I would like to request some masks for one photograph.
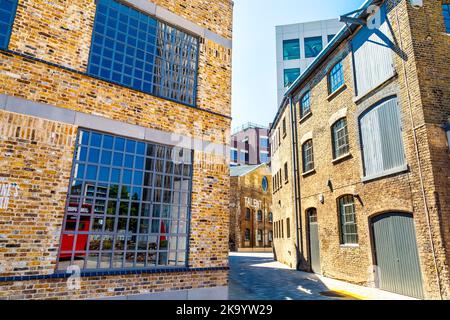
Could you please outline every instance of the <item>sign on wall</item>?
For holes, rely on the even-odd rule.
[[[251,207],[257,209],[261,209],[262,207],[262,201],[259,200],[246,197],[245,198],[245,206],[247,207]]]
[[[0,178],[0,210],[3,210],[8,209],[9,205],[10,198],[13,197],[18,197],[19,187],[16,183],[10,183],[4,178]]]

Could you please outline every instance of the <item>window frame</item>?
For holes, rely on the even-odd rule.
[[[313,171],[315,168],[314,157],[313,140],[309,139],[303,143],[302,146],[302,165],[303,173],[307,173]],[[307,162],[305,158],[309,157],[311,160]],[[310,152],[309,156],[305,153]],[[310,146],[308,145],[310,142]]]
[[[443,2],[442,6],[442,10],[444,23],[445,31],[448,34],[450,34],[450,3],[444,4]]]
[[[345,156],[349,154],[350,150],[349,136],[348,129],[348,124],[347,119],[348,118],[344,117],[339,119],[333,124],[331,128],[332,144],[332,150],[333,160],[335,160]],[[341,122],[345,122],[344,126],[340,128],[336,128]],[[339,140],[344,140],[344,143],[340,145],[338,144]],[[338,136],[340,132],[343,132],[343,136],[339,137]]]
[[[282,47],[283,45],[283,61],[298,60],[301,58],[301,50],[300,39],[286,39],[288,40],[283,40]],[[291,51],[292,49],[293,48],[288,48],[285,46],[294,44],[295,42],[298,46],[298,57],[297,54],[291,56],[286,54],[286,50],[290,49]]]
[[[328,90],[330,95],[338,91],[341,87],[345,85],[345,77],[344,73],[343,60],[340,60],[340,61],[333,65],[328,74]]]
[[[2,0],[0,1],[11,2],[12,4],[12,10],[9,12],[0,7],[0,11],[5,12],[6,12],[11,15],[10,19],[8,23],[6,23],[6,33],[2,36],[4,36],[4,42],[0,44],[0,49],[2,49],[7,50],[9,46],[10,41],[14,25],[15,20],[17,13],[18,4],[18,0]],[[3,23],[4,22],[0,22],[2,25]]]
[[[190,162],[189,173],[184,166],[184,161],[180,168],[179,175],[175,170],[176,166],[169,154],[177,151],[176,147],[80,127],[77,134],[69,183],[55,269],[57,273],[66,271],[61,268],[62,256],[70,255],[70,261],[72,265],[76,256],[85,253],[82,271],[125,270],[149,270],[165,268],[171,269],[188,266],[193,179],[193,150],[182,148],[184,155]],[[145,249],[139,248],[139,241],[144,238],[150,241],[150,237],[157,237],[156,248],[149,249],[149,241]],[[64,236],[73,234],[72,250],[63,250]],[[97,255],[97,264],[95,268],[88,267],[88,258],[91,253]],[[86,236],[86,248],[80,251],[77,243],[79,235]],[[171,228],[174,221],[180,226],[182,222],[186,232],[173,232]],[[100,237],[99,249],[90,249],[90,241],[96,237]],[[79,230],[83,217],[89,219],[89,230]],[[188,187],[183,189],[182,185],[177,189],[175,185],[175,178],[180,178],[182,182],[188,181]],[[110,255],[109,267],[102,267],[102,254]],[[122,255],[120,268],[114,265],[114,257],[116,252]],[[89,167],[96,167],[96,178],[88,177]],[[147,266],[150,253],[156,254],[154,265]],[[110,249],[105,249],[103,245],[109,236],[113,244]],[[67,223],[75,217],[75,229],[66,229]],[[76,182],[81,183],[81,193],[72,193]],[[119,236],[123,237],[124,247],[118,249],[116,241]],[[131,266],[127,266],[127,255],[130,251],[134,257]],[[139,254],[146,254],[143,266],[137,263]],[[120,166],[114,162],[116,153],[122,153]],[[136,238],[133,250],[129,248],[126,240]],[[106,230],[108,219],[113,219],[113,231]],[[102,219],[101,230],[94,229],[96,219]],[[166,255],[166,264],[159,264],[160,252]],[[170,242],[172,237],[176,237],[176,249],[172,251]],[[119,219],[126,219],[125,229],[119,229]],[[102,167],[107,169],[107,180],[101,178]],[[118,188],[116,197],[110,195],[111,190],[116,184]],[[88,214],[82,211],[85,205],[89,205],[93,211]],[[106,139],[114,141],[114,146],[110,148],[105,146]],[[131,220],[136,220],[136,231],[130,231]],[[129,170],[133,180],[126,182],[124,176]],[[166,190],[171,192],[169,203],[164,201]],[[145,233],[141,232],[141,222],[148,222]],[[115,149],[118,141],[124,143],[122,151]],[[175,196],[180,196],[180,202],[177,206],[172,203]],[[183,264],[178,264],[178,255],[184,253]],[[92,139],[100,136],[100,145],[93,144]],[[114,214],[108,213],[110,203],[114,203]],[[138,215],[132,214],[133,204],[137,204]],[[139,199],[134,199],[130,194],[142,192]],[[119,211],[123,209],[122,204],[128,203],[125,215]],[[118,180],[113,181],[114,170],[119,171]],[[123,197],[124,186],[129,190],[127,199]],[[72,201],[76,201],[76,212],[70,209]],[[153,232],[154,220],[158,221],[157,232]],[[175,264],[170,264],[171,255],[175,252]],[[176,218],[170,216],[175,206],[177,211]],[[186,204],[181,203],[182,194],[186,194]],[[155,201],[156,192],[160,191],[160,201]],[[186,239],[180,250],[180,237]],[[161,241],[167,241],[167,247],[161,247]],[[109,161],[104,160],[104,153],[109,154]],[[99,189],[106,189],[109,193],[101,194]],[[83,133],[87,135],[88,143],[84,141]],[[137,165],[139,158],[143,158],[139,168]],[[147,169],[149,159],[152,164],[151,169]],[[149,190],[148,198],[146,200],[145,189]],[[127,155],[132,164],[126,164]],[[135,183],[140,174],[141,183]],[[183,212],[184,218],[181,218],[182,208],[187,209]],[[83,170],[82,179],[77,175]],[[167,229],[162,230],[164,222]],[[86,153],[82,157],[83,147]],[[158,161],[162,165],[158,170]],[[99,214],[98,207],[103,207]],[[138,150],[144,146],[144,151]],[[170,213],[165,211],[169,207]],[[157,182],[161,176],[160,184]],[[171,171],[167,172],[169,166]],[[148,213],[144,213],[148,209]]]
[[[283,70],[284,82],[284,88],[287,88],[292,85],[295,81],[300,75],[301,73],[301,69],[299,68],[287,68]],[[294,78],[296,79],[289,80],[288,78],[290,74],[294,74],[294,69],[296,74],[298,70],[298,75]]]
[[[300,100],[300,118],[302,119],[311,113],[311,91],[309,90],[303,94]],[[307,108],[305,108],[305,105],[307,105]]]
[[[305,37],[304,39],[305,57],[306,59],[313,58],[317,57],[319,54],[324,48],[323,37],[321,36],[314,36],[312,37]],[[311,44],[307,44],[308,41],[312,42],[317,41],[319,40],[320,38],[321,49],[316,53],[314,53],[310,50],[313,50],[313,48],[311,48]],[[309,47],[309,52],[308,50]]]
[[[355,197],[352,195],[347,194],[342,196],[337,199],[338,214],[339,218],[340,234],[340,244],[344,246],[350,246],[359,244],[359,238],[357,220],[356,210]],[[354,226],[354,232],[352,233],[347,231],[347,226]],[[346,216],[353,216],[353,221],[348,221]],[[349,236],[353,236],[354,240],[349,240]],[[351,208],[350,212],[345,211],[347,208]],[[352,199],[346,203],[344,203],[345,200],[349,200]]]
[[[199,62],[201,41],[199,36],[159,19],[133,7],[119,0],[111,0],[112,4],[99,0],[96,4],[96,8],[87,68],[86,72],[89,76],[130,89],[170,101],[197,108]],[[127,21],[131,19],[136,20],[137,26],[132,26],[127,23],[128,29],[136,29],[136,35],[132,35],[119,29],[122,20],[111,18],[111,20],[117,20],[115,28],[108,28],[109,15],[101,13],[105,18],[105,22],[98,22],[100,6],[106,6],[108,13],[113,8],[120,15],[127,16]],[[139,38],[144,31],[139,28],[142,15],[155,22],[154,43],[149,43],[147,34],[145,40]],[[188,68],[184,60],[178,63],[175,62],[179,55],[176,50],[187,50],[184,57],[187,61]],[[101,45],[95,41],[96,36],[103,39],[102,43],[107,39],[114,48],[107,48],[105,43]],[[146,57],[141,59],[137,55],[137,51],[142,51],[144,56],[153,55],[152,61],[148,62]],[[146,47],[153,46],[153,52],[140,48],[138,42],[144,42]],[[158,46],[159,34],[164,34],[163,45]],[[173,38],[173,32],[177,35],[175,40],[168,45],[167,38]],[[123,52],[117,52],[117,43],[123,45]],[[129,12],[125,13],[120,12],[119,7],[127,7]],[[105,57],[104,53],[105,49],[111,51],[111,57]],[[102,65],[104,59],[112,65],[108,68]],[[115,35],[114,39],[107,33],[109,29],[114,31]],[[121,65],[121,72],[113,69],[113,65]],[[101,54],[94,53],[94,47],[100,48]],[[122,41],[118,39],[119,33],[127,39]],[[114,79],[114,73],[121,76],[119,81]],[[108,70],[109,75],[101,75],[102,70]],[[95,31],[98,24],[104,25],[98,28],[104,33]],[[145,64],[138,68],[137,60]],[[116,60],[116,56],[123,56],[122,61]],[[126,72],[125,68],[132,70],[133,75]],[[94,63],[94,55],[101,59]],[[151,71],[145,69],[147,65],[151,65]],[[160,61],[159,72],[158,74],[158,57]],[[133,38],[131,43],[127,43],[129,38]],[[145,78],[146,74],[150,75],[151,79]],[[160,50],[164,51],[161,55],[157,55]],[[170,67],[162,67],[168,63]],[[192,72],[192,76],[184,74]],[[162,56],[169,56],[169,58],[162,58]],[[140,88],[136,87],[140,81]],[[127,58],[130,63],[126,64]],[[153,28],[149,26],[147,30]],[[127,77],[126,82],[123,77]],[[168,86],[162,85],[168,83]]]

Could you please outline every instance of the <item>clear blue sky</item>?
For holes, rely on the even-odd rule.
[[[255,122],[260,124],[267,125],[273,120],[277,109],[276,86],[276,57],[275,26],[279,25],[335,18],[358,8],[365,0],[234,0],[233,53],[233,75],[232,104],[233,128],[247,122]]]

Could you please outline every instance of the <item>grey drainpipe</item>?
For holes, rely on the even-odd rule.
[[[297,270],[300,270],[300,266],[302,261],[301,257],[304,252],[303,247],[303,232],[301,214],[300,181],[298,151],[298,145],[297,122],[297,112],[295,106],[293,102],[292,96],[290,96],[289,99],[290,108],[291,124],[292,153],[292,160],[294,172],[293,171],[294,193],[294,206],[296,229],[297,246],[296,244],[297,263],[296,266]]]

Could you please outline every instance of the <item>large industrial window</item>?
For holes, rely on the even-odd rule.
[[[284,72],[284,86],[287,87],[289,86],[299,77],[300,73],[300,69],[298,68],[294,68],[290,69],[285,69]]]
[[[283,59],[286,60],[291,60],[300,59],[300,44],[299,39],[290,39],[292,40],[287,40],[283,41]]]
[[[178,30],[147,15],[114,0],[99,0],[97,5],[88,70],[88,74],[160,97],[191,105],[195,105],[195,97],[197,72],[198,38]]]
[[[305,173],[313,170],[314,168],[313,146],[313,144],[312,140],[307,140],[302,146],[302,152],[303,172]]]
[[[450,34],[450,4],[444,4],[442,5],[443,11],[444,21],[446,29],[446,32]]]
[[[312,37],[306,38],[304,39],[305,43],[305,57],[308,58],[313,58],[315,57],[322,51],[323,47],[322,36],[317,36],[319,37]]]
[[[309,114],[311,111],[310,90],[302,96],[300,104],[300,117],[302,118]]]
[[[17,7],[18,0],[0,0],[0,49],[6,49],[8,46],[14,20]]]
[[[349,153],[349,139],[348,134],[347,123],[346,118],[342,118],[335,123],[332,127],[332,137],[333,155],[333,159],[336,159]]]
[[[344,85],[344,74],[342,61],[341,61],[335,65],[330,72],[328,77],[329,79],[329,92],[330,94],[334,92]]]
[[[164,266],[186,266],[192,175],[192,151],[184,149],[154,144],[86,130],[79,131],[75,148],[75,154],[61,241],[58,269],[64,270],[70,265],[77,265],[84,270],[101,269],[148,268]]]
[[[346,196],[342,197],[338,200],[339,206],[339,211],[341,230],[341,244],[358,244],[358,236],[357,229],[355,207],[354,202],[354,198],[351,194]]]
[[[359,120],[363,160],[364,176],[369,179],[391,174],[401,171],[406,170],[406,159],[403,145],[400,112],[397,98],[393,97],[382,101],[364,113]]]

